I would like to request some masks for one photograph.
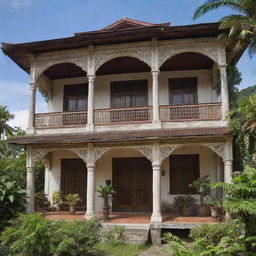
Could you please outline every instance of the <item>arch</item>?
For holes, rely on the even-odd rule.
[[[108,52],[96,53],[94,63],[95,61],[95,72],[97,72],[100,67],[107,62],[113,59],[123,57],[129,57],[137,59],[149,66],[151,70],[152,60],[152,52],[150,48],[144,48],[142,49],[116,50],[112,52]]]
[[[214,65],[214,61],[210,58],[207,56],[200,53],[192,52],[188,51],[190,52],[186,52],[178,53],[169,58],[161,65],[160,70],[161,71],[167,71],[186,70],[207,69],[211,69]]]
[[[116,57],[111,59],[107,61],[99,67],[96,73],[97,76],[100,75],[121,74],[130,73],[149,72],[151,71],[151,68],[144,62],[136,58],[128,56],[124,56],[120,57]]]
[[[35,83],[39,77],[48,69],[53,66],[60,64],[66,63],[73,64],[80,68],[85,72],[87,73],[88,71],[88,57],[86,56],[68,57],[62,56],[61,58],[61,56],[57,58],[52,58],[46,59],[39,61],[36,62],[34,67],[35,71],[34,78]]]
[[[211,48],[207,48],[203,46],[202,47],[198,46],[199,45],[193,47],[193,46],[188,45],[182,47],[182,46],[175,48],[166,48],[168,47],[160,48],[159,51],[159,56],[158,60],[159,70],[165,62],[173,57],[173,56],[184,53],[188,53],[188,52],[200,54],[205,56],[212,60],[212,61],[218,65],[219,63],[218,48],[216,47]]]
[[[56,151],[69,151],[74,153],[86,163],[87,159],[87,149],[83,149],[75,148],[77,149],[69,148],[55,148],[53,149],[31,149],[30,153],[29,154],[28,159],[30,163],[31,167],[34,167],[37,161],[43,159],[49,153]]]
[[[180,148],[188,146],[200,146],[205,147],[209,149],[214,153],[220,157],[222,160],[224,157],[224,143],[192,143],[188,144],[172,144],[160,145],[160,157],[161,163],[172,154],[173,154],[173,152]]]

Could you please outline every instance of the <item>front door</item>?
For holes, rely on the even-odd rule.
[[[87,178],[87,171],[86,166],[83,160],[79,159],[62,159],[61,162],[61,189],[64,193],[66,195],[71,193],[75,193],[79,194],[79,195],[82,200],[83,201],[77,204],[81,208],[85,208],[86,206],[86,200]]]
[[[113,159],[113,187],[116,193],[115,197],[113,201],[113,211],[120,212],[151,212],[152,208],[152,167],[150,161],[145,158],[135,157],[129,158],[117,158]]]

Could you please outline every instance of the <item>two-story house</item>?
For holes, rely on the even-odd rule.
[[[182,26],[172,26],[168,23],[155,24],[124,18],[101,30],[77,33],[70,37],[44,41],[16,44],[4,43],[2,50],[26,72],[30,74],[29,88],[30,92],[29,118],[26,136],[11,138],[8,142],[19,145],[25,145],[27,152],[27,193],[29,198],[27,212],[34,212],[34,197],[35,163],[41,159],[45,162],[45,192],[50,198],[53,192],[61,189],[66,193],[79,193],[83,201],[80,206],[86,208],[85,218],[94,218],[96,212],[101,210],[101,201],[96,192],[100,184],[111,183],[116,193],[112,208],[112,212],[151,212],[151,223],[162,222],[161,203],[166,202],[172,203],[176,195],[192,193],[187,185],[200,176],[209,175],[212,181],[224,180],[230,182],[232,167],[232,137],[228,132],[226,116],[229,109],[229,101],[226,72],[226,59],[229,51],[223,42],[218,40],[218,23],[201,24]],[[48,113],[36,113],[36,94],[38,90],[44,94],[48,103]],[[215,74],[220,76],[220,87],[216,83]]]

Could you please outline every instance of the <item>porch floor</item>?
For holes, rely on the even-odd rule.
[[[131,224],[149,224],[151,215],[150,213],[111,213],[110,216],[110,220],[106,221],[101,219],[103,215],[99,212],[97,212],[96,215],[99,221],[99,222],[106,223],[111,223],[116,224],[114,223]],[[196,217],[192,216],[188,217],[180,216],[174,213],[170,213],[166,214],[163,214],[163,223],[213,223],[218,221],[217,219],[210,217]],[[44,214],[44,217],[48,219],[57,220],[63,219],[66,220],[83,220],[85,212],[79,211],[77,211],[75,215],[71,214],[70,213],[65,211],[60,211],[62,212],[48,212]]]

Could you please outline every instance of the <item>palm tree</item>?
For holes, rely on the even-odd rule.
[[[220,29],[224,31],[229,31],[225,34],[229,47],[233,50],[228,59],[228,64],[236,64],[236,62],[243,53],[248,47],[250,57],[256,54],[256,0],[207,0],[206,2],[197,8],[194,14],[193,19],[197,19],[201,16],[210,11],[224,7],[228,7],[232,9],[235,13],[224,17],[220,20]]]
[[[6,123],[15,117],[14,116],[14,115],[9,112],[7,108],[7,106],[0,106],[0,138],[3,138],[4,140],[4,134],[11,135],[13,135],[12,134],[14,130],[11,126]]]

